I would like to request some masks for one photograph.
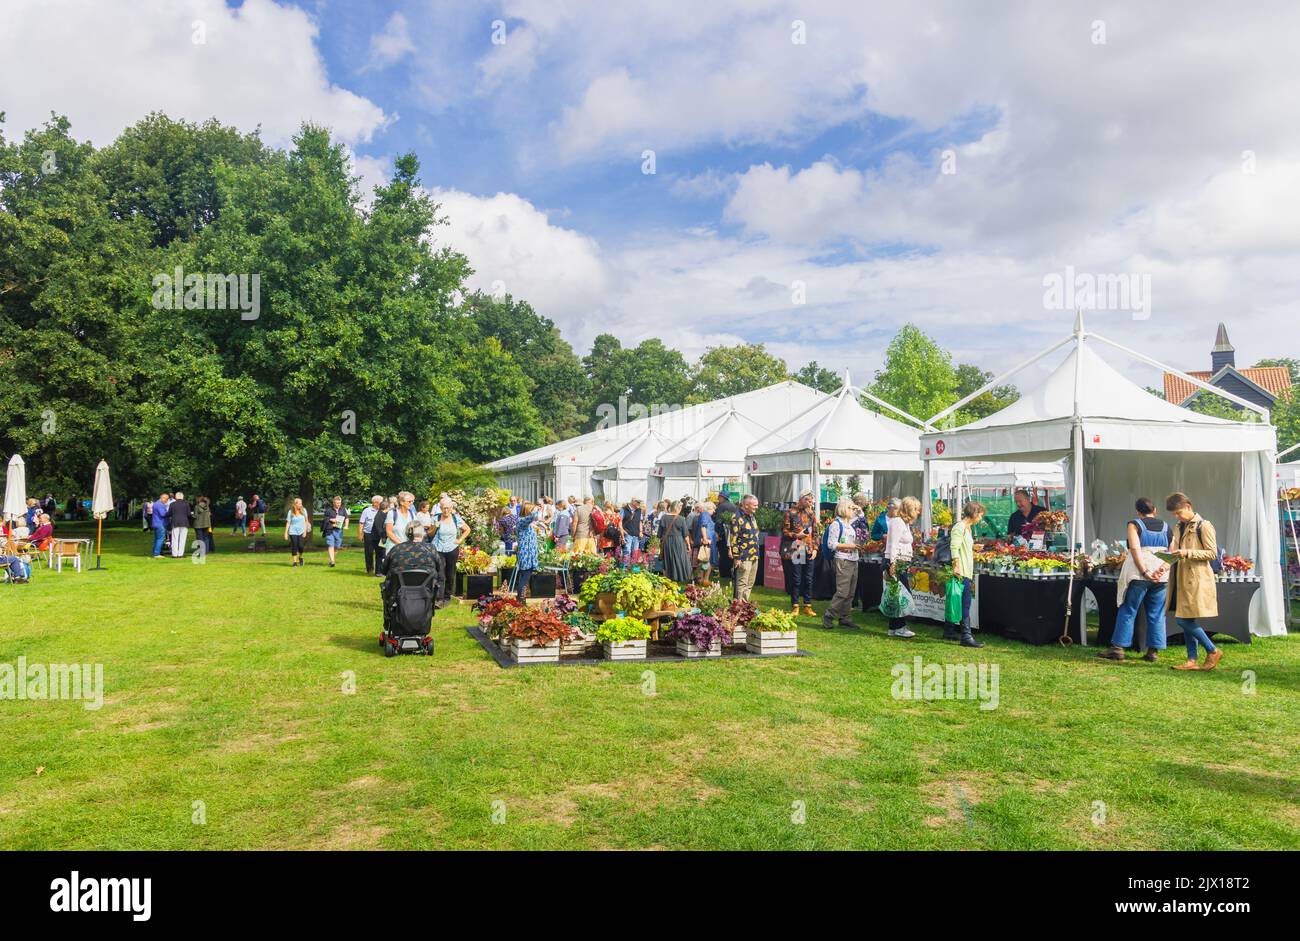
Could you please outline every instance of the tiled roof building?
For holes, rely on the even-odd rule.
[[[1225,325],[1221,323],[1218,328],[1215,345],[1211,353],[1211,370],[1187,371],[1188,375],[1266,408],[1271,408],[1278,397],[1291,389],[1290,373],[1286,367],[1250,367],[1238,369],[1235,365],[1235,350],[1229,341]],[[1176,404],[1190,406],[1194,398],[1203,391],[1179,376],[1169,373],[1164,373],[1164,392],[1167,400]]]

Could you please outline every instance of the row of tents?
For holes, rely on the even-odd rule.
[[[589,494],[616,501],[702,496],[733,481],[765,502],[784,502],[832,477],[858,476],[874,497],[930,494],[945,485],[973,489],[989,481],[1066,487],[1073,546],[1121,538],[1138,495],[1158,499],[1178,489],[1190,494],[1203,517],[1213,520],[1228,551],[1253,559],[1262,584],[1251,612],[1252,632],[1262,635],[1286,633],[1276,491],[1276,432],[1264,409],[1086,329],[1080,316],[1072,333],[1022,362],[940,414],[921,420],[874,399],[898,418],[865,408],[872,396],[849,381],[833,396],[790,381],[721,401],[648,415],[489,464],[500,484],[525,497]],[[1257,421],[1235,421],[1197,413],[1156,397],[1123,376],[1098,354],[1101,347],[1133,357],[1260,414]],[[944,419],[977,396],[1064,349],[1065,358],[1013,404],[985,418],[951,429],[940,429]],[[930,500],[924,500],[923,532],[930,529]]]

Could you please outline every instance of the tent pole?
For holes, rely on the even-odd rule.
[[[858,387],[852,390],[859,396],[868,399],[874,403],[888,409],[905,418],[925,430],[935,430],[924,421],[874,395],[864,388]]]
[[[1235,395],[1166,365],[1151,357],[1097,334],[1092,334],[1093,337],[1149,365],[1175,375],[1201,389],[1212,392],[1237,404],[1262,415],[1266,421],[1270,420],[1269,410]]]
[[[923,459],[922,484],[922,518],[921,516],[923,540],[929,540],[932,524],[932,506],[930,498],[931,476],[931,462]],[[878,498],[873,492],[873,497]]]
[[[998,376],[946,409],[928,419],[923,425],[931,426],[976,398],[999,385],[1012,376],[1075,339],[1073,334],[1036,353],[1027,360]]]
[[[1061,645],[1068,646],[1072,641],[1068,632],[1073,610],[1073,586],[1075,578],[1076,548],[1082,528],[1080,517],[1081,495],[1083,487],[1083,442],[1082,419],[1080,405],[1084,335],[1082,313],[1078,311],[1073,338],[1076,344],[1076,362],[1073,403],[1073,489],[1070,525],[1069,571],[1067,583],[1066,610],[1062,634],[1058,640]],[[1081,646],[1087,646],[1086,625],[1081,614]]]
[[[1283,451],[1277,454],[1275,458],[1279,459],[1286,456],[1300,447],[1300,442],[1297,442]]]

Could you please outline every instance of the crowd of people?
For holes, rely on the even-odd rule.
[[[760,560],[756,496],[747,493],[737,504],[721,493],[711,500],[662,500],[649,507],[636,497],[621,504],[592,497],[542,498],[535,503],[511,496],[492,522],[506,553],[516,555],[515,587],[521,601],[546,545],[575,554],[602,554],[625,566],[647,562],[653,544],[655,567],[676,583],[709,585],[714,578],[729,579],[736,599],[749,600]],[[1165,610],[1171,611],[1186,640],[1187,658],[1175,670],[1213,670],[1222,656],[1198,620],[1218,615],[1214,565],[1220,557],[1214,525],[1199,515],[1187,494],[1173,493],[1165,502],[1177,525],[1161,520],[1151,499],[1139,498],[1126,529],[1127,552],[1119,575],[1117,625],[1102,658],[1119,661],[1132,641],[1139,610],[1147,620],[1144,659],[1153,663],[1166,645]],[[821,618],[824,628],[853,627],[864,543],[883,540],[885,576],[911,589],[910,573],[922,504],[916,497],[891,498],[875,519],[868,518],[869,498],[862,493],[838,501],[831,523],[822,526],[812,492],[805,492],[783,516],[780,551],[792,613],[816,617],[812,596],[817,555],[827,552],[835,590]],[[374,495],[356,520],[367,575],[384,579],[391,571],[390,557],[397,546],[412,542],[429,548],[401,552],[402,567],[434,560],[440,573],[437,605],[449,604],[459,554],[472,529],[446,493],[435,504],[404,490],[393,497]],[[153,530],[152,558],[183,557],[192,532],[195,549],[214,552],[212,500],[200,494],[192,502],[178,490],[144,502],[142,518]],[[943,637],[969,647],[983,646],[973,635],[970,614],[975,573],[974,544],[987,510],[979,501],[969,501],[942,540],[934,559],[949,563],[961,589],[961,621],[945,624]],[[12,581],[27,581],[32,553],[46,550],[53,538],[58,503],[50,496],[29,499],[25,518],[5,524],[0,564]],[[306,542],[314,527],[311,509],[296,497],[287,507],[284,530],[292,567],[304,566]],[[318,523],[332,569],[352,521],[341,497],[333,496]],[[265,533],[267,502],[257,494],[235,499],[233,534]],[[1025,489],[1017,490],[1005,533],[1014,539],[1044,510]],[[904,639],[915,636],[904,617],[889,619],[887,635]]]

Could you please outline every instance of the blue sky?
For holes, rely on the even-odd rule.
[[[151,109],[196,121],[215,116],[284,147],[304,118],[327,124],[351,149],[366,184],[382,179],[395,155],[413,149],[449,222],[436,236],[470,256],[478,288],[504,287],[556,321],[581,353],[599,331],[617,333],[628,345],[654,335],[694,356],[719,343],[764,342],[795,368],[811,359],[868,379],[889,337],[907,321],[920,325],[963,360],[996,369],[1069,329],[1073,314],[1044,304],[1044,278],[1064,271],[1151,279],[1150,319],[1122,309],[1089,313],[1091,325],[1186,368],[1203,368],[1219,320],[1227,321],[1242,362],[1300,351],[1269,327],[1300,317],[1300,127],[1277,116],[1300,111],[1300,78],[1290,66],[1300,9],[1279,1],[1226,12],[1217,3],[970,3],[806,0],[664,0],[651,6],[579,0],[407,0],[385,3],[293,0],[137,0],[128,13],[93,0],[12,0],[0,44],[0,93],[10,135],[41,122],[52,108],[70,116],[75,134],[103,144]],[[1125,366],[1134,379],[1155,385],[1151,370]],[[645,149],[655,150],[656,173],[641,173]]]

